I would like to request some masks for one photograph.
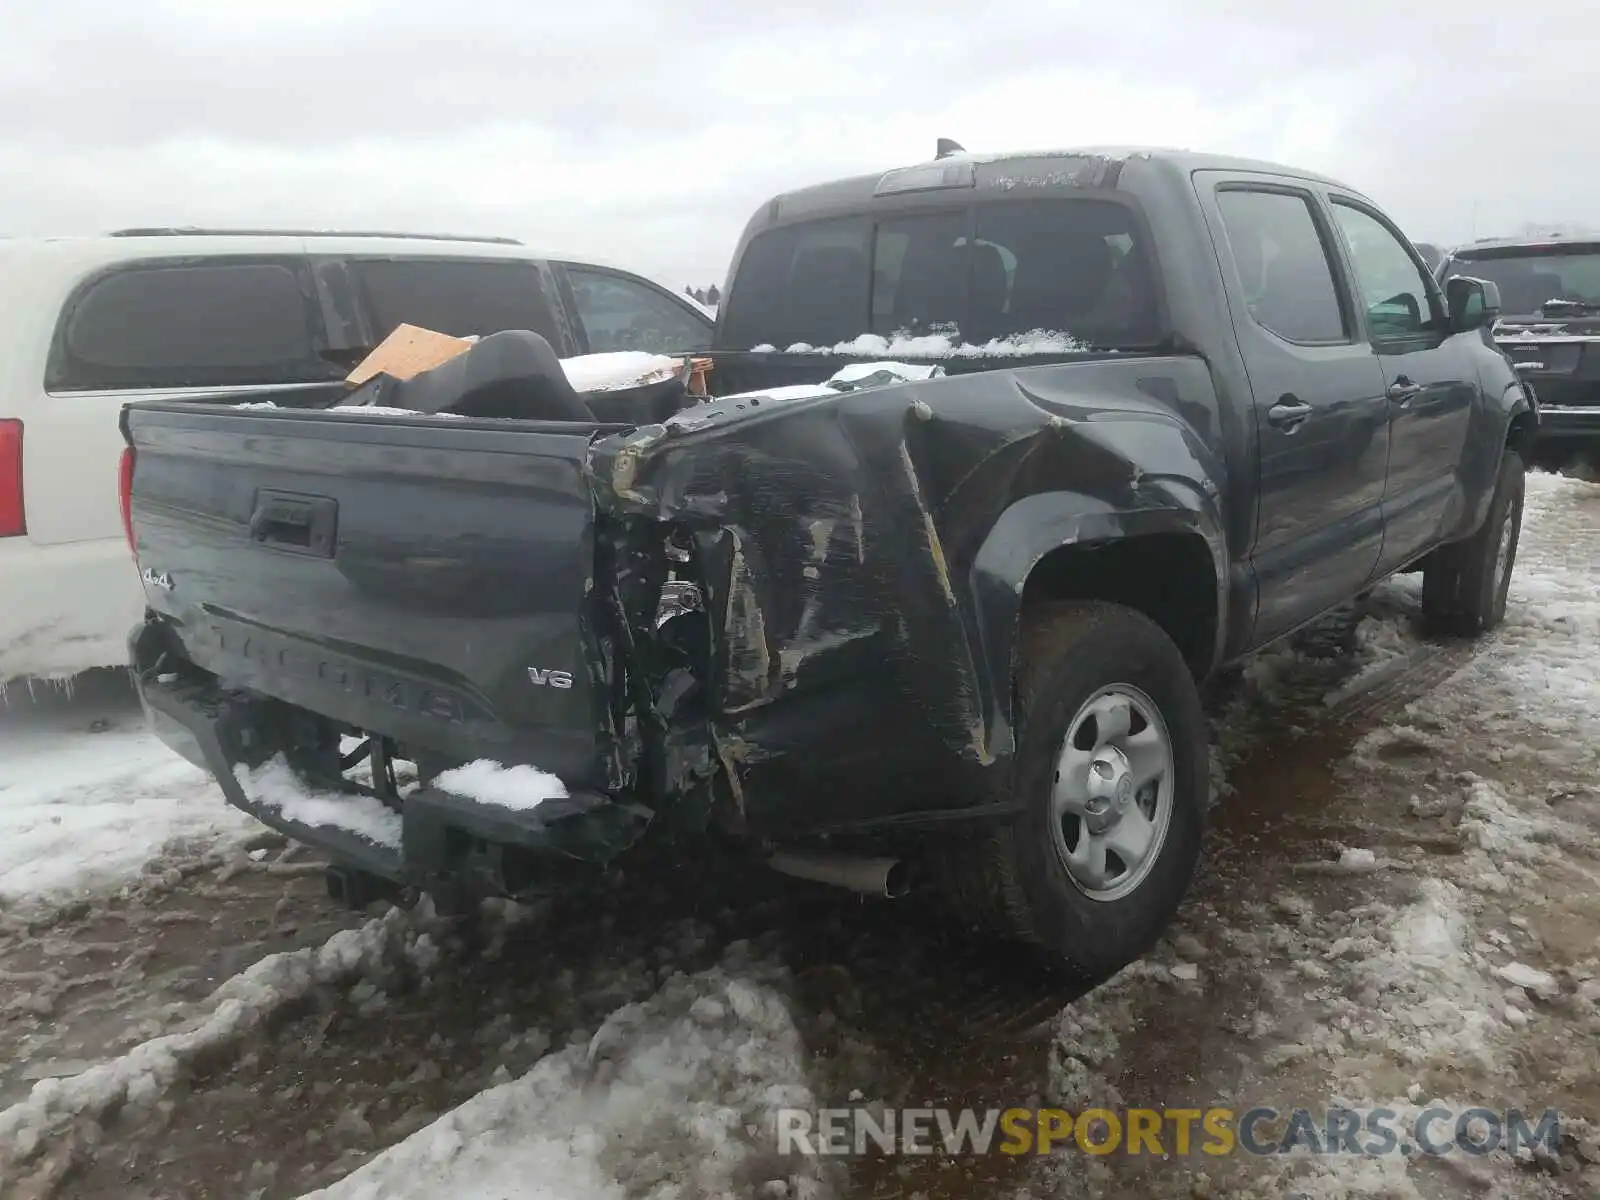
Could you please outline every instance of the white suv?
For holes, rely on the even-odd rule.
[[[527,328],[543,334],[563,357],[616,350],[687,351],[709,347],[713,321],[685,297],[616,267],[535,254],[514,241],[382,234],[130,230],[94,238],[0,240],[0,579],[0,683],[20,678],[59,678],[126,661],[125,636],[142,614],[142,595],[126,545],[118,503],[119,411],[128,400],[156,397],[210,401],[271,398],[282,404],[321,403],[354,362],[398,324],[409,323],[461,336]]]

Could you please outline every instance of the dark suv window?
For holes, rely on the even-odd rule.
[[[338,377],[341,369],[318,356],[313,332],[318,323],[292,261],[212,262],[155,263],[119,268],[92,281],[69,303],[56,336],[46,385],[53,390],[251,385],[323,381]]]
[[[1588,309],[1600,308],[1600,242],[1583,244],[1534,246],[1483,251],[1475,255],[1451,259],[1444,273],[1446,279],[1465,275],[1495,282],[1501,292],[1503,311],[1520,316],[1543,314],[1545,304],[1552,302],[1551,315],[1565,315],[1562,302]]]
[[[740,262],[726,310],[725,341],[732,346],[809,344],[823,346],[849,341],[868,331],[880,334],[945,332],[968,344],[1035,332],[1063,334],[1094,346],[1127,347],[1158,343],[1162,330],[1156,280],[1148,248],[1130,207],[1106,199],[1001,200],[965,209],[913,215],[823,221],[774,230],[753,239]]]
[[[1349,337],[1327,249],[1312,210],[1309,196],[1297,193],[1230,188],[1218,191],[1218,203],[1250,316],[1258,325],[1291,342],[1312,344],[1348,341]]]
[[[611,272],[585,270],[568,266],[567,271],[590,353],[633,350],[657,353],[702,350],[710,345],[712,321],[688,309],[686,305],[641,281]]]
[[[536,266],[526,261],[445,259],[354,260],[350,265],[374,324],[373,337],[379,341],[401,324],[410,324],[455,336],[486,335],[507,330],[531,330],[548,339],[560,354],[564,344]]]

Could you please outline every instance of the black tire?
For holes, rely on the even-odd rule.
[[[1428,558],[1423,572],[1422,609],[1425,624],[1431,635],[1474,638],[1490,632],[1502,622],[1519,539],[1525,494],[1525,462],[1519,453],[1508,447],[1503,456],[1494,492],[1485,521],[1471,537],[1437,548]],[[1499,565],[1503,537],[1506,543],[1503,571]]]
[[[1145,952],[1159,937],[1189,887],[1200,853],[1209,790],[1208,728],[1197,687],[1181,652],[1161,628],[1138,611],[1100,601],[1044,605],[1028,614],[1020,643],[1017,686],[1019,740],[1012,785],[1024,808],[1014,823],[994,828],[979,843],[953,849],[947,864],[947,892],[961,918],[1038,949],[1047,964],[1083,981],[1103,980]],[[1172,754],[1172,789],[1166,831],[1145,874],[1127,894],[1111,899],[1092,898],[1070,875],[1057,848],[1051,799],[1058,757],[1074,719],[1092,698],[1115,686],[1131,687],[1152,703],[1165,725]]]

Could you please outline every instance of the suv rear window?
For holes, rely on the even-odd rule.
[[[292,262],[215,262],[141,264],[114,270],[88,283],[67,306],[57,332],[46,384],[52,390],[252,385],[322,381],[339,377],[340,368],[318,356],[313,335],[316,319]]]
[[[350,268],[364,295],[374,325],[372,335],[379,342],[401,324],[410,324],[456,336],[487,335],[506,330],[530,330],[544,336],[561,353],[563,341],[534,263],[512,260],[411,259],[353,261]]]
[[[1600,306],[1600,246],[1585,245],[1489,255],[1451,259],[1444,277],[1469,276],[1493,281],[1500,289],[1503,311],[1510,314],[1526,315],[1539,313],[1545,303],[1552,300],[1564,300],[1588,306]]]
[[[966,208],[915,214],[849,217],[788,226],[757,235],[742,256],[725,309],[724,343],[744,349],[758,344],[831,346],[870,332],[882,335],[944,333],[972,345],[1038,331],[1063,334],[1093,346],[1126,347],[1155,344],[1163,334],[1155,272],[1141,228],[1130,208],[1116,201],[1072,198],[997,201]]]

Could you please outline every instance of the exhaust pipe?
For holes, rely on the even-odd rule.
[[[798,878],[844,888],[864,894],[887,898],[900,898],[909,891],[908,871],[902,859],[887,857],[867,858],[850,855],[791,850],[779,850],[772,854],[768,864],[776,871]]]

